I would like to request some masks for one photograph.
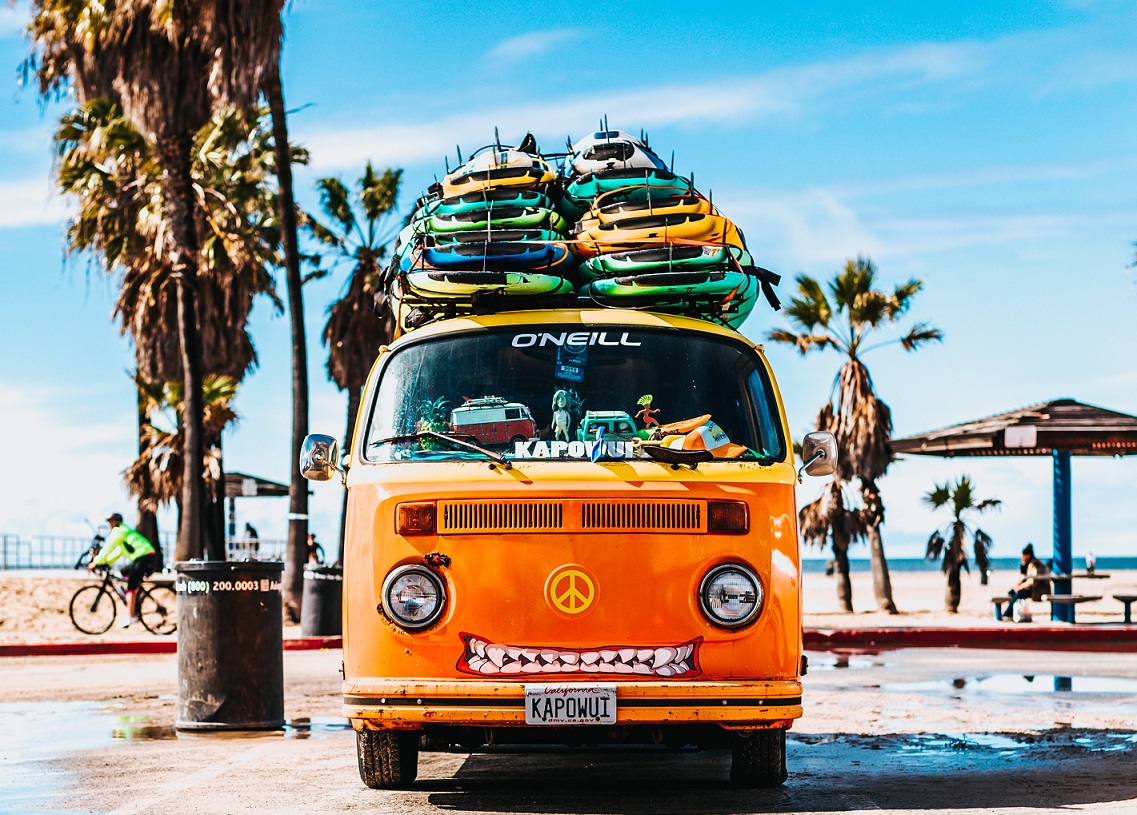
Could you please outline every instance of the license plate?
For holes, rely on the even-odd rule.
[[[530,725],[559,725],[612,724],[616,723],[616,684],[586,684],[578,685],[550,684],[546,685],[525,685],[525,722]]]

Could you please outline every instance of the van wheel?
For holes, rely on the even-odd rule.
[[[419,736],[417,731],[365,730],[356,732],[358,765],[361,779],[367,787],[374,789],[406,789],[411,787],[417,776]]]
[[[510,444],[515,445],[518,443],[523,443],[527,441],[526,437],[520,435],[516,435],[510,439]]]
[[[738,736],[733,744],[731,772],[731,780],[736,786],[755,788],[770,788],[782,785],[787,780],[786,751],[786,731],[782,729],[756,731],[746,737]]]

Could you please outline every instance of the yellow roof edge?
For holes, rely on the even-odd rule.
[[[472,315],[439,321],[406,333],[391,345],[399,345],[412,339],[423,339],[467,330],[525,325],[624,325],[640,327],[668,327],[690,330],[742,340],[752,346],[762,348],[734,330],[705,320],[675,315],[627,309],[605,308],[564,308],[502,312],[486,315]]]

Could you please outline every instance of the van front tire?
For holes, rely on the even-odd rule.
[[[737,735],[732,749],[731,780],[736,786],[751,788],[771,788],[781,786],[787,780],[786,749],[786,731],[781,729],[755,731],[747,736]]]
[[[360,778],[366,786],[373,789],[409,789],[417,777],[419,743],[419,733],[415,731],[382,731],[366,730],[357,731],[357,753]]]

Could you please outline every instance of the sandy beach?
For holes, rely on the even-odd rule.
[[[990,598],[1006,591],[1017,580],[1018,572],[992,572],[988,586],[980,585],[978,574],[964,574],[961,607],[956,615],[944,611],[945,577],[938,572],[892,572],[893,597],[900,613],[886,614],[875,610],[870,573],[852,574],[854,613],[840,611],[836,593],[836,578],[814,573],[804,574],[803,595],[806,628],[834,629],[897,627],[943,627],[1012,626],[994,620]],[[64,571],[0,572],[0,644],[103,640],[134,640],[153,636],[138,627],[124,630],[116,626],[102,636],[92,637],[76,630],[68,617],[68,603],[78,587],[91,578],[85,573]],[[1123,606],[1111,596],[1115,594],[1137,594],[1137,571],[1113,571],[1108,578],[1075,580],[1074,593],[1101,596],[1101,601],[1081,604],[1076,611],[1079,624],[1121,623]],[[1035,603],[1033,625],[1049,625],[1049,604]],[[285,636],[300,636],[299,626],[286,625]]]

